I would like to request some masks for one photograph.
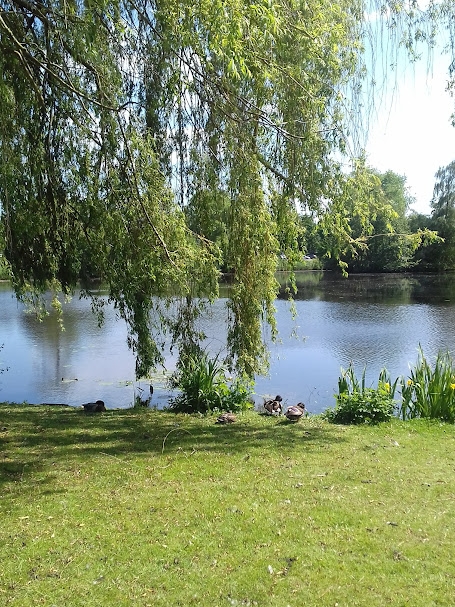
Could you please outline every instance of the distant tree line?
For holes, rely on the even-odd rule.
[[[422,270],[433,271],[445,271],[455,269],[455,160],[448,165],[440,168],[435,175],[436,180],[431,205],[431,212],[430,216],[414,213],[409,216],[409,226],[411,230],[428,229],[437,231],[440,239],[426,247],[416,251],[415,260],[416,267]]]
[[[406,178],[391,171],[383,173],[371,169],[372,188],[371,192],[377,204],[371,209],[369,233],[365,234],[357,216],[353,214],[349,221],[351,236],[360,246],[340,256],[350,273],[361,272],[383,272],[422,271],[439,272],[455,269],[455,160],[447,166],[440,168],[435,175],[435,183],[429,216],[412,210],[413,199],[406,185]],[[331,234],[306,214],[302,219],[303,232],[306,236],[302,241],[302,247],[305,251],[315,253],[321,257],[323,267],[327,269],[339,269],[339,264],[330,254],[331,244]]]
[[[327,221],[324,213],[299,212],[288,207],[286,213],[296,215],[291,222],[282,220],[278,225],[286,224],[287,229],[275,234],[280,246],[280,269],[290,269],[301,268],[297,261],[305,256],[317,256],[321,268],[351,273],[372,272],[436,271],[455,269],[455,162],[448,167],[438,170],[432,203],[432,215],[428,216],[412,211],[413,198],[406,184],[406,177],[389,170],[382,173],[361,163],[347,180],[343,197],[344,205],[339,214],[339,232],[332,222]],[[190,226],[202,228],[204,235],[219,246],[221,252],[228,249],[228,230],[229,198],[220,196],[216,206],[212,206],[202,226],[200,218],[193,214],[192,204],[186,208],[187,219]],[[289,225],[293,225],[292,239],[299,244],[296,251],[290,255],[289,238]],[[229,265],[222,256],[221,271],[230,273]]]

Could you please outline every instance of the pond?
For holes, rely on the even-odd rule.
[[[346,279],[326,272],[302,272],[297,275],[298,291],[295,301],[297,316],[293,319],[288,301],[280,296],[276,301],[279,341],[270,344],[271,364],[269,377],[257,377],[254,398],[259,406],[263,398],[280,393],[287,405],[304,400],[310,413],[318,413],[333,405],[341,367],[346,368],[352,361],[359,377],[366,366],[367,384],[376,383],[381,368],[386,367],[393,379],[399,375],[407,375],[410,366],[416,363],[420,343],[427,358],[432,361],[439,350],[455,352],[455,282],[452,275],[353,275]],[[16,301],[8,283],[0,283],[0,368],[7,368],[0,376],[0,401],[46,403],[66,403],[73,406],[98,399],[104,400],[108,408],[126,408],[133,404],[135,395],[148,395],[148,382],[134,380],[134,357],[127,347],[125,326],[112,307],[106,306],[105,324],[100,328],[91,310],[90,302],[75,295],[64,308],[64,332],[60,328],[54,313],[39,322]],[[210,315],[203,322],[208,346],[213,352],[224,351],[226,300],[221,297],[213,306]],[[159,370],[151,377],[154,387],[152,405],[161,408],[167,405],[170,395],[163,372]],[[175,356],[166,351],[166,365],[170,371],[175,367]],[[281,274],[280,281],[284,284],[286,276]]]

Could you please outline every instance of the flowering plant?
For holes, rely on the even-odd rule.
[[[336,407],[326,411],[324,416],[331,422],[347,424],[376,423],[387,421],[393,416],[396,406],[394,397],[397,380],[391,384],[388,372],[384,369],[380,371],[377,388],[365,387],[365,368],[360,382],[356,376],[352,363],[347,370],[342,369],[338,382],[339,391],[336,397]]]

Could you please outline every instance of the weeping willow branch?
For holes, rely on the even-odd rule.
[[[134,187],[139,204],[144,215],[147,221],[164,251],[167,258],[170,263],[175,266],[175,264],[171,257],[167,247],[162,237],[159,233],[155,225],[152,221],[143,202],[139,186],[137,173],[134,160],[132,156],[129,142],[120,119],[118,122],[120,128],[127,153],[134,181]]]

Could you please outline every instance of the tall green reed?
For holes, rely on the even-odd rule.
[[[363,394],[372,388],[366,386],[366,366],[364,367],[360,382],[357,378],[353,364],[351,362],[347,369],[341,368],[341,374],[338,379],[338,396],[346,393],[350,394],[357,393]],[[391,381],[390,375],[386,368],[382,368],[379,374],[378,381],[376,390],[383,390],[391,396],[392,400],[395,396],[395,393],[399,378],[392,382]]]
[[[455,366],[449,352],[438,352],[433,368],[424,355],[421,346],[419,346],[418,362],[410,371],[409,377],[401,379],[401,393],[402,399],[399,413],[403,420],[420,417],[425,418],[440,419],[451,423],[455,423]]]
[[[248,384],[240,379],[228,380],[225,365],[219,359],[219,354],[212,358],[203,350],[189,355],[185,358],[184,362],[170,378],[170,386],[179,390],[179,394],[170,400],[171,409],[178,412],[191,413],[206,413],[216,410],[230,411],[234,412],[245,410],[253,406],[249,399],[250,393]]]

